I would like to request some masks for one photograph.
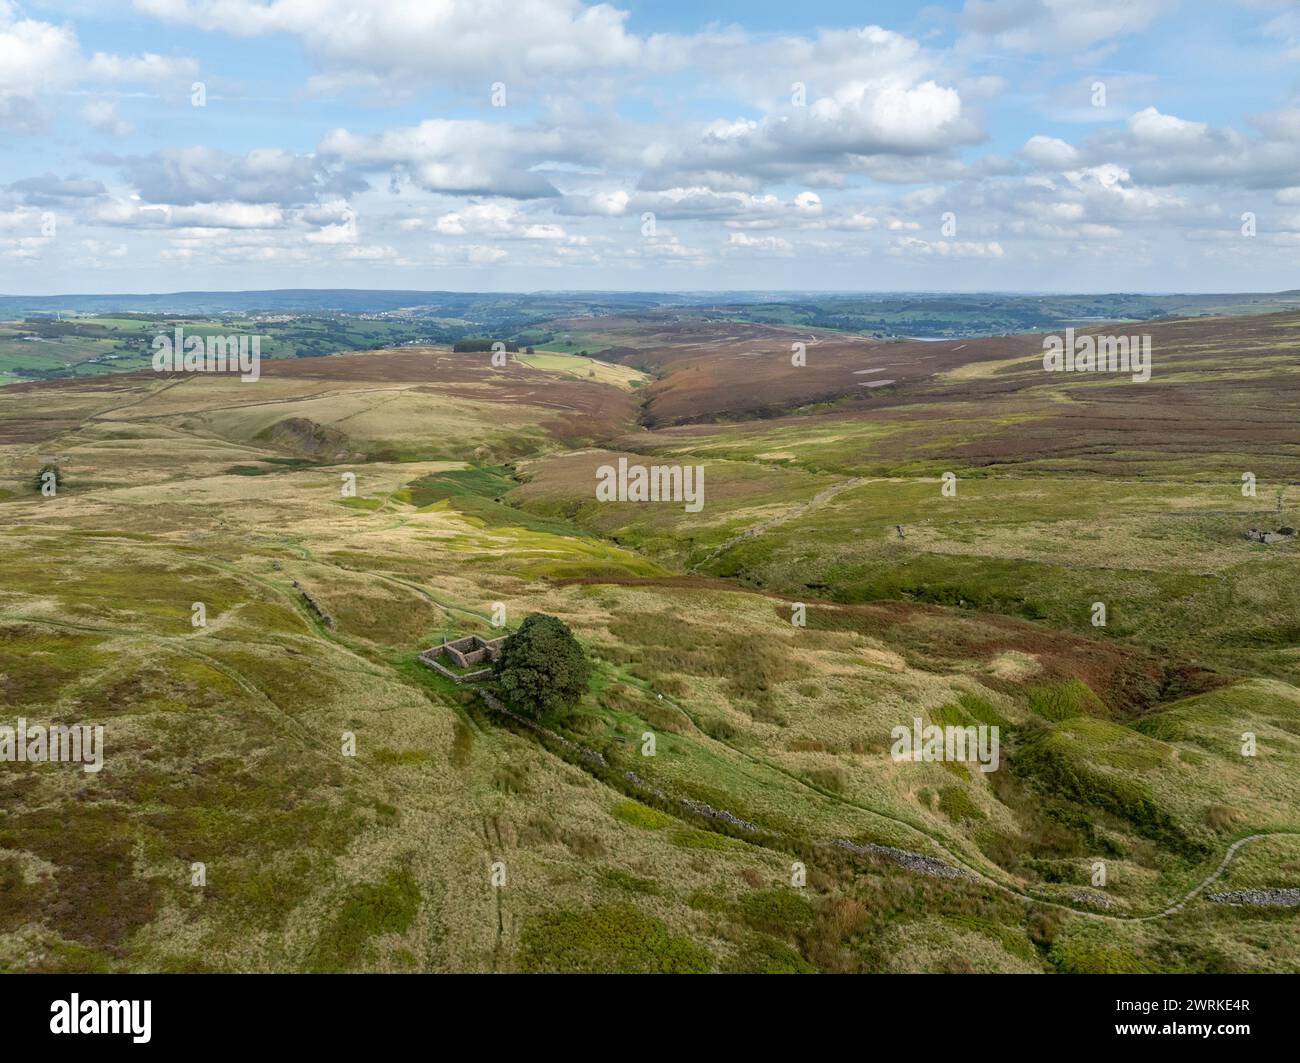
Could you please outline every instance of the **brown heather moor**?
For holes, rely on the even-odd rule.
[[[0,720],[104,724],[108,762],[98,775],[58,765],[5,765],[0,791],[0,970],[366,970],[911,971],[1296,970],[1300,956],[1293,911],[1225,907],[1199,897],[1180,912],[1161,914],[1215,869],[1231,841],[1254,834],[1215,889],[1300,886],[1300,657],[1295,542],[1267,548],[1243,540],[1245,526],[1298,514],[1296,314],[1154,323],[1151,383],[1044,375],[1038,336],[901,344],[733,322],[683,322],[653,314],[566,324],[600,331],[601,374],[540,355],[493,370],[486,356],[426,348],[267,362],[260,383],[141,373],[0,388]],[[487,633],[498,601],[512,626],[533,610],[562,617],[595,662],[590,694],[539,733],[513,724],[414,660],[449,634]],[[705,510],[594,502],[594,468],[617,457],[707,466]],[[937,724],[999,726],[1003,769],[892,761],[889,729],[918,717]],[[921,854],[965,873],[944,879],[833,842]],[[51,459],[66,476],[57,498],[40,498],[31,479]],[[305,605],[295,580],[336,623],[331,630]],[[1089,885],[1098,859],[1110,869],[1104,895]],[[1106,628],[1089,623],[1093,601],[1110,604]],[[1239,755],[1242,732],[1257,734],[1259,756]],[[958,475],[956,499],[939,494],[943,471]],[[1258,497],[1241,495],[1241,472],[1257,474]],[[807,342],[807,367],[789,365],[795,342]],[[790,888],[793,863],[807,866],[807,886]],[[495,862],[507,867],[506,889],[489,884]],[[339,493],[344,472],[356,474],[356,498]],[[207,626],[191,626],[192,603],[205,604]]]

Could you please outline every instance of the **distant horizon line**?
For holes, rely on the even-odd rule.
[[[33,299],[132,298],[207,295],[268,295],[299,292],[320,294],[336,292],[341,293],[434,295],[601,296],[636,295],[861,295],[865,296],[908,295],[1082,296],[1275,295],[1300,294],[1300,288],[1223,290],[1219,289],[1158,290],[1154,289],[1007,289],[985,288],[907,288],[885,289],[835,288],[635,288],[604,289],[586,288],[560,289],[422,289],[334,287],[285,287],[281,288],[201,288],[166,291],[139,291],[20,293],[0,292],[0,300]]]

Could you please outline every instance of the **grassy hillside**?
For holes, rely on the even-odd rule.
[[[492,368],[487,357],[430,348],[275,362],[258,382],[135,374],[0,387],[0,722],[103,724],[105,768],[5,763],[0,793],[0,970],[926,971],[1298,970],[1295,909],[1232,906],[1209,899],[1220,890],[1295,886],[1300,819],[1300,685],[1294,543],[1247,544],[1242,526],[1293,517],[1286,481],[1296,405],[1288,359],[1296,318],[1161,327],[1151,386],[1046,379],[1031,370],[1032,340],[889,346],[897,385],[850,399],[868,340],[843,340],[815,375],[790,365],[783,332],[761,412],[740,387],[756,363],[730,323],[675,337],[621,331],[627,352],[600,364],[548,352]],[[529,728],[416,662],[417,653],[453,634],[488,633],[498,604],[511,630],[532,610],[558,615],[578,634],[595,667],[582,703]],[[619,457],[705,465],[705,509],[594,501],[594,469]],[[1000,769],[890,759],[891,728],[913,722],[999,727]],[[64,474],[56,497],[41,497],[34,477],[50,461]],[[1201,892],[1231,843],[1257,834]],[[1243,470],[1258,474],[1257,497],[1240,495]],[[946,470],[959,475],[955,498],[939,491]]]

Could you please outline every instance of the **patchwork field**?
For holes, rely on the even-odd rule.
[[[1154,323],[1152,380],[1042,372],[1040,336],[915,343],[657,313],[550,322],[558,343],[494,369],[488,356],[430,347],[264,362],[261,381],[130,373],[0,387],[0,723],[103,725],[105,766],[0,763],[0,971],[1300,971],[1297,907],[1227,903],[1221,893],[1300,886],[1300,541],[1248,542],[1246,530],[1300,524],[1300,314]],[[507,634],[534,610],[561,617],[578,636],[595,667],[581,703],[529,727],[415,661],[420,650],[460,634],[489,634],[501,606]],[[597,469],[619,462],[702,466],[704,507],[596,500]],[[914,723],[998,728],[998,767],[893,759],[891,730]],[[48,464],[62,476],[53,498],[36,486]]]

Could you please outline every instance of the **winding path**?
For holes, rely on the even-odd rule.
[[[1240,848],[1257,839],[1290,833],[1283,831],[1258,833],[1242,838],[1230,845],[1218,867],[1199,884],[1185,895],[1182,900],[1155,916],[1142,917],[1148,919],[1160,918],[1183,910],[1186,904],[1207,888],[1225,872],[1232,858]]]
[[[1251,842],[1267,837],[1296,837],[1300,831],[1283,830],[1260,832],[1240,839],[1230,845],[1218,866],[1176,903],[1157,913],[1144,915],[1105,913],[1064,903],[1058,899],[1039,896],[1001,882],[956,853],[943,841],[924,828],[903,818],[861,805],[819,788],[797,775],[763,758],[747,752],[721,739],[712,739],[740,756],[786,776],[799,785],[816,793],[824,799],[862,811],[907,828],[925,837],[943,856],[952,869],[1012,896],[1038,904],[1064,909],[1081,916],[1119,922],[1147,922],[1165,918],[1183,911],[1185,906],[1223,875],[1237,851]],[[703,733],[693,715],[683,706],[670,697],[656,692],[649,686],[619,678],[620,685],[655,695],[660,700],[681,712],[695,728]],[[857,847],[836,838],[829,843],[855,852]],[[934,857],[921,853],[914,853],[919,861],[935,861]]]
[[[802,516],[809,511],[826,503],[839,494],[867,481],[869,477],[855,477],[832,485],[818,492],[807,501],[753,525],[730,537],[708,554],[700,564],[706,564],[745,540],[758,536],[771,528]]]

